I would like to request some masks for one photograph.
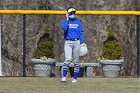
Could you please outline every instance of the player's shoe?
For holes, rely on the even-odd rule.
[[[63,82],[66,82],[66,77],[64,77],[60,80]]]
[[[78,80],[74,79],[73,78],[72,83],[76,83],[77,81]]]

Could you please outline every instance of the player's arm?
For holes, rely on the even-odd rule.
[[[68,16],[70,15],[66,14],[66,19],[68,20],[63,20],[62,23],[62,29],[65,31],[67,31],[69,24],[68,26],[69,22],[69,17]]]

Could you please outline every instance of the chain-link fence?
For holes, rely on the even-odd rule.
[[[23,15],[6,15],[1,15],[1,19],[2,47],[2,71],[3,75],[8,76],[23,76],[24,68],[26,72],[25,76],[46,76],[57,77],[61,76],[61,70],[62,64],[64,61],[64,50],[63,52],[64,45],[63,32],[61,27],[61,23],[62,19],[65,19],[65,15],[25,15],[24,16],[26,16],[26,26],[23,26],[24,24],[23,18],[24,19]],[[105,16],[99,15],[77,15],[77,18],[81,20],[83,24],[84,28],[85,42],[87,44],[88,50],[89,51],[87,55],[83,57],[80,57],[81,67],[80,73],[79,76],[83,77],[89,77],[102,76],[104,71],[102,70],[102,66],[99,64],[100,60],[103,60],[102,52],[104,46],[104,42],[107,40],[108,36],[107,32],[109,31],[113,32],[115,39],[120,42],[119,43],[122,49],[122,53],[118,59],[124,59],[124,61],[121,67],[119,72],[121,77],[122,76],[129,76],[133,75],[136,76],[136,66],[137,68],[136,59],[136,32],[137,28],[136,23],[137,23],[136,18],[136,16],[119,16],[103,15]],[[51,39],[53,43],[52,50],[48,48],[45,48],[49,46],[43,46],[48,52],[49,54],[49,51],[53,51],[53,55],[54,54],[52,58],[48,58],[40,57],[41,59],[34,58],[34,54],[39,52],[35,52],[39,45],[40,40],[44,35],[46,28],[48,32],[48,36],[44,37],[45,39],[49,38]],[[26,64],[23,65],[23,59],[24,51],[25,51],[26,55],[25,53],[26,58],[25,60]],[[25,36],[23,37],[23,27],[26,27],[26,38]],[[26,45],[25,50],[22,49],[24,49],[23,42],[24,42],[23,38],[25,38],[26,40]],[[72,65],[70,69],[70,76],[72,76]],[[113,53],[113,50],[110,52]]]
[[[65,19],[65,15],[32,15],[10,14],[0,14],[0,23],[1,41],[2,47],[1,45],[2,63],[2,74],[5,76],[38,76],[57,77],[61,77],[61,72],[62,64],[64,61],[64,44],[63,31],[61,27],[61,20]],[[139,17],[134,15],[124,15],[126,16],[120,15],[77,15],[77,18],[82,21],[84,29],[85,42],[88,48],[88,53],[85,57],[80,57],[80,63],[81,68],[79,76],[82,77],[101,77],[106,74],[104,74],[104,63],[100,64],[101,60],[105,60],[103,55],[105,43],[109,36],[108,32],[113,32],[113,35],[116,41],[119,42],[119,45],[122,51],[120,56],[115,59],[123,61],[123,64],[117,63],[121,67],[116,69],[120,70],[118,71],[120,77],[126,76],[137,76],[139,72],[139,56],[137,51],[139,47],[139,31],[138,33],[139,27]],[[41,10],[45,9],[50,10],[64,10],[69,6],[73,6],[77,8],[77,9],[88,10],[135,10],[137,6],[134,2],[126,2],[122,2],[118,0],[112,0],[111,4],[109,0],[90,0],[86,1],[82,0],[46,0],[24,1],[21,0],[14,3],[8,2],[5,0],[0,0],[0,9],[26,9]],[[69,69],[69,75],[67,76],[72,76],[73,69],[73,65],[72,63]],[[114,49],[113,51],[111,47],[110,54],[114,53]],[[115,70],[111,69],[109,73]],[[111,43],[108,45],[116,45]],[[109,50],[111,46],[107,46]],[[112,74],[110,77],[116,76]],[[108,67],[111,68],[117,68],[115,67]]]

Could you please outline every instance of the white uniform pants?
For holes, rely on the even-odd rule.
[[[74,62],[75,65],[79,65],[79,60],[80,46],[80,40],[73,41],[67,40],[65,42],[64,49],[65,59],[64,64],[70,64],[70,62]]]

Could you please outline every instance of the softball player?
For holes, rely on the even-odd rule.
[[[75,83],[77,82],[77,78],[80,68],[79,58],[80,52],[80,46],[85,46],[84,39],[83,29],[82,22],[76,18],[75,11],[76,13],[76,9],[72,8],[74,7],[69,7],[67,10],[66,19],[62,20],[62,28],[64,32],[64,40],[65,38],[64,48],[65,60],[63,66],[63,71],[62,75],[63,73],[62,80],[60,81],[64,82],[66,81],[66,77],[68,70],[70,62],[72,62],[73,60],[74,64],[74,68],[73,81],[71,82]]]

